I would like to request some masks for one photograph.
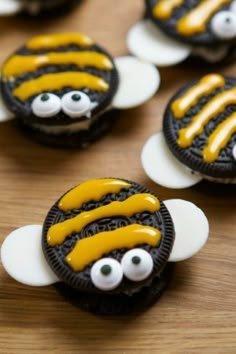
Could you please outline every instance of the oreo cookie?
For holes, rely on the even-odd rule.
[[[144,287],[138,292],[130,296],[126,294],[114,294],[111,296],[108,294],[96,294],[96,296],[91,293],[82,292],[75,289],[62,282],[55,284],[55,287],[59,294],[63,296],[66,300],[75,306],[98,315],[121,315],[128,314],[132,312],[139,312],[145,310],[157,302],[168,285],[172,278],[174,269],[174,264],[169,263],[161,273],[156,277],[153,280],[149,286]]]
[[[88,128],[109,106],[118,86],[118,74],[113,61],[109,54],[100,47],[93,43],[89,37],[79,33],[46,35],[36,37],[28,41],[25,46],[21,48],[8,58],[3,65],[1,87],[3,99],[7,106],[24,125],[43,134],[54,136],[67,133],[71,134]]]
[[[176,164],[176,171],[180,169],[193,175],[192,184],[204,178],[217,182],[230,183],[235,183],[236,179],[236,78],[225,77],[219,74],[209,74],[198,80],[193,81],[183,88],[179,90],[170,101],[167,107],[164,115],[163,128],[164,138],[169,150],[181,163],[181,165]],[[150,175],[150,165],[147,161],[148,152],[151,148],[151,139],[144,148],[142,160],[145,170]],[[173,167],[176,161],[170,158],[167,151],[165,163]],[[165,143],[158,138],[157,140],[163,145]],[[156,179],[158,182],[158,177],[156,173]],[[160,154],[157,150],[157,145],[155,151]],[[153,142],[157,139],[153,137]],[[190,177],[190,186],[191,184],[191,175]]]
[[[68,9],[78,4],[82,0],[72,0],[68,1],[64,0],[46,0],[48,1],[42,0],[1,0],[0,7],[0,16],[7,16],[17,14],[22,12],[32,16],[35,16],[43,14],[47,14],[49,13],[53,15],[56,14],[52,11],[57,10],[58,15],[58,10],[62,10]]]
[[[117,179],[100,179],[86,182],[69,191],[51,208],[45,220],[43,228],[43,250],[48,263],[59,279],[78,290],[97,294],[105,291],[111,294],[131,294],[139,291],[159,274],[165,266],[170,254],[174,240],[174,228],[168,209],[152,193],[145,188],[135,183]],[[135,263],[130,262],[133,258],[137,258],[137,264],[135,269]],[[88,258],[80,263],[76,262],[83,257]],[[73,227],[75,223],[81,227]]]
[[[85,146],[105,133],[114,123],[114,116],[106,113],[113,108],[121,109],[134,107],[143,103],[155,94],[160,82],[158,71],[152,66],[137,59],[129,57],[118,57],[115,62],[110,55],[87,36],[81,33],[60,33],[34,37],[7,59],[2,67],[1,87],[2,105],[0,103],[0,115],[1,121],[17,118],[18,124],[38,140],[46,144],[61,146]],[[142,91],[136,88],[141,86],[145,83],[145,87]]]
[[[174,56],[173,63],[177,63],[187,58],[188,55],[201,57],[207,61],[212,62],[219,62],[232,55],[232,48],[234,48],[236,43],[236,0],[208,0],[204,1],[194,0],[145,0],[146,12],[145,21],[134,27],[128,37],[128,45],[132,52],[136,52],[148,58],[148,52],[151,60],[156,46],[156,65],[164,65],[164,56],[167,55],[166,64],[169,65],[169,61],[168,54]],[[146,49],[146,56],[139,47],[143,45],[143,50]],[[164,49],[163,53],[158,53],[158,47]],[[153,43],[153,48],[151,48],[151,39]],[[141,45],[138,45],[139,38]],[[180,44],[186,44],[186,47]]]
[[[236,37],[236,2],[233,0],[210,0],[205,1],[193,0],[146,0],[147,16],[168,35],[182,42],[186,42],[192,45],[201,46],[212,46],[213,48],[218,45],[229,43],[235,43]]]
[[[207,240],[209,231],[207,219],[201,210],[191,203],[179,199],[162,202],[150,191],[137,183],[126,180],[111,178],[104,178],[84,182],[67,192],[53,205],[45,219],[43,226],[37,225],[31,225],[20,228],[12,232],[5,240],[1,248],[1,257],[2,265],[13,278],[22,283],[33,286],[44,286],[53,284],[59,292],[69,301],[85,310],[101,314],[120,314],[143,309],[153,304],[159,297],[168,284],[172,274],[173,266],[170,262],[180,261],[191,257],[201,249]]]

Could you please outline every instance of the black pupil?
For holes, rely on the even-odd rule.
[[[41,97],[41,101],[46,102],[44,101],[48,101],[50,98],[51,97],[47,94],[43,94]]]
[[[107,265],[103,265],[101,268],[101,273],[104,275],[109,275],[111,273],[112,269],[110,265],[106,264]]]
[[[136,256],[132,257],[132,262],[133,264],[137,265],[141,262],[141,258],[139,256]]]
[[[79,94],[73,94],[71,97],[73,101],[80,101],[81,99],[81,95]]]
[[[227,17],[225,21],[227,24],[231,23],[231,18],[229,17]]]

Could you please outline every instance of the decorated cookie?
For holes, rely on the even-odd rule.
[[[13,231],[4,241],[1,250],[1,259],[4,268],[13,278],[22,283],[33,286],[43,286],[54,284],[60,293],[73,303],[89,311],[100,313],[123,313],[147,306],[153,303],[160,295],[169,281],[172,271],[171,262],[181,261],[191,257],[201,249],[207,240],[209,231],[207,219],[201,210],[193,204],[183,200],[170,200],[163,202],[155,195],[144,187],[133,182],[119,179],[104,178],[84,182],[67,192],[53,205],[45,219],[43,226],[37,225],[30,225]]]
[[[132,57],[119,57],[114,62],[109,54],[85,35],[80,33],[58,34],[44,35],[33,38],[6,60],[2,67],[1,90],[3,102],[0,106],[0,117],[2,121],[17,118],[18,125],[39,141],[47,144],[71,146],[83,146],[101,136],[114,123],[114,116],[108,112],[113,108],[122,109],[135,107],[143,103],[153,96],[159,87],[160,79],[159,74],[154,66]]]
[[[57,10],[61,8],[67,8],[77,4],[82,0],[69,0],[71,1],[63,0],[1,0],[0,3],[0,16],[8,16],[17,14],[23,12],[27,13],[30,15],[35,16],[40,14],[41,13],[51,12],[56,9]]]
[[[131,53],[141,58],[160,66],[164,66],[173,65],[181,62],[190,56],[198,56],[210,62],[218,62],[228,57],[232,57],[236,41],[236,0],[207,0],[203,1],[195,0],[146,0],[146,14],[145,19],[134,26],[129,32],[127,39],[128,47]]]
[[[209,74],[200,79],[192,82],[185,87],[179,90],[177,94],[171,99],[164,114],[163,131],[151,137],[145,145],[142,154],[142,161],[144,169],[151,179],[162,185],[171,188],[184,188],[196,184],[204,178],[215,182],[230,183],[236,183],[236,79],[223,76],[219,74]]]

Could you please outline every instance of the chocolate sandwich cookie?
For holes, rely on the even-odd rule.
[[[208,0],[204,1],[194,0],[145,0],[146,10],[145,20],[133,28],[128,37],[128,45],[132,52],[136,52],[148,59],[148,54],[154,63],[156,54],[156,65],[168,65],[178,63],[185,59],[190,55],[201,57],[207,61],[212,62],[218,62],[232,55],[232,49],[236,44],[236,0]],[[157,51],[158,48],[163,50],[162,54]],[[168,58],[168,56],[173,56],[173,58]],[[167,57],[165,63],[165,55]],[[151,41],[153,45],[151,48]]]
[[[59,294],[63,296],[66,300],[75,306],[87,311],[97,314],[108,315],[113,315],[128,314],[137,311],[142,311],[153,305],[160,297],[168,285],[173,276],[174,264],[172,263],[168,263],[163,271],[157,276],[153,280],[150,284],[131,296],[127,294],[114,294],[111,296],[108,294],[96,294],[83,292],[75,289],[62,282],[56,283],[55,287]]]
[[[193,81],[185,87],[179,90],[177,94],[171,99],[166,109],[164,116],[163,128],[164,138],[168,148],[175,157],[181,162],[181,166],[176,165],[176,171],[179,167],[184,171],[191,174],[189,184],[191,185],[191,175],[193,184],[199,179],[206,178],[216,182],[235,183],[236,179],[236,79],[223,76],[219,74],[209,74],[198,80]],[[148,161],[148,151],[150,151],[152,143],[149,141],[144,150],[143,155],[143,162],[145,170],[154,177],[155,172],[150,170],[150,164]],[[169,157],[168,151],[166,154],[166,163],[173,167],[175,161]],[[157,138],[153,137],[153,145],[156,139],[156,147],[153,153],[161,154],[157,150],[158,141],[163,138]],[[157,182],[158,177],[156,173]]]
[[[43,227],[43,250],[48,263],[56,275],[65,283],[77,290],[94,293],[125,294],[131,295],[141,290],[145,285],[149,285],[155,277],[159,275],[165,266],[170,254],[174,240],[174,229],[169,212],[162,202],[147,189],[135,183],[117,179],[99,179],[86,182],[69,191],[52,207],[48,214]]]
[[[235,43],[236,37],[236,4],[234,0],[208,0],[204,1],[194,0],[146,0],[147,16],[159,27],[167,34],[174,38],[184,42],[199,46],[215,46],[226,42],[227,41]]]
[[[23,47],[14,53],[3,65],[1,86],[3,99],[7,106],[24,125],[33,131],[37,131],[42,141],[45,134],[47,139],[51,134],[53,144],[53,137],[67,133],[73,137],[80,130],[88,129],[97,118],[102,127],[103,120],[98,118],[109,106],[118,86],[118,74],[113,61],[109,54],[100,47],[93,43],[91,39],[82,34],[65,34],[45,35],[33,38]],[[63,144],[64,140],[58,137],[58,144]],[[74,143],[80,144],[80,139],[72,139]]]
[[[110,55],[87,36],[81,33],[60,33],[58,34],[44,35],[33,38],[6,60],[2,67],[1,90],[3,103],[0,112],[3,116],[2,121],[16,117],[19,126],[28,131],[32,137],[46,144],[66,146],[84,146],[99,137],[113,125],[114,115],[105,114],[113,108],[130,108],[142,104],[156,92],[160,81],[158,71],[152,66],[137,59],[129,57],[117,58],[115,63]],[[144,89],[140,90],[143,84],[143,78],[146,85]]]
[[[1,249],[1,260],[4,268],[16,280],[27,285],[40,286],[55,284],[56,288],[66,299],[84,309],[101,314],[112,314],[125,313],[135,310],[141,310],[156,301],[170,280],[173,266],[169,263],[183,260],[191,257],[201,249],[207,240],[209,229],[207,219],[201,210],[191,203],[179,199],[162,202],[157,196],[144,187],[134,182],[113,178],[103,178],[84,182],[67,192],[53,205],[45,219],[43,226],[37,225],[30,225],[13,231],[5,240]]]
[[[1,0],[0,5],[0,16],[7,16],[14,15],[20,13],[25,13],[29,15],[36,16],[42,14],[49,13],[54,15],[53,11],[56,10],[68,9],[77,4],[81,2],[81,0],[69,0],[71,1],[63,0]]]

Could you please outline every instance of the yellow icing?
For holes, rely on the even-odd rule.
[[[28,41],[26,45],[28,49],[32,50],[51,49],[56,48],[61,46],[65,46],[72,45],[72,44],[84,47],[89,47],[93,45],[93,41],[87,36],[81,33],[57,33],[59,34],[42,35],[35,37]]]
[[[232,135],[236,133],[236,113],[234,113],[224,121],[218,125],[218,126],[209,137],[208,140],[207,146],[204,148],[203,153],[203,158],[205,162],[210,163],[214,162],[218,157],[221,150],[226,147],[227,144],[232,136]]]
[[[187,36],[191,36],[200,33],[205,32],[207,24],[210,18],[219,10],[225,5],[229,4],[233,0],[201,0],[199,4],[192,10],[179,20],[177,24],[177,31],[181,34]]]
[[[94,236],[85,238],[78,240],[73,250],[66,256],[65,260],[74,271],[77,272],[81,271],[88,265],[92,262],[100,259],[103,255],[118,249],[127,248],[129,249],[135,246],[143,244],[147,244],[153,247],[157,246],[159,243],[161,238],[161,234],[159,230],[155,228],[148,226],[136,224],[133,224],[128,226],[117,229],[113,231],[103,232],[99,233]]]
[[[72,209],[81,207],[83,203],[86,203],[90,201],[98,201],[107,194],[112,193],[119,193],[122,189],[126,189],[130,187],[130,184],[122,180],[116,179],[111,179],[108,178],[104,179],[100,179],[87,181],[79,185],[70,191],[62,197],[59,203],[59,208],[64,211],[72,210]]]
[[[196,85],[192,87],[184,93],[184,95],[179,98],[172,103],[171,108],[174,115],[177,120],[183,118],[190,108],[194,107],[196,105],[200,98],[210,94],[215,90],[224,86],[225,85],[225,81],[223,76],[216,74],[209,74],[202,78]]]
[[[180,129],[179,134],[178,143],[180,147],[185,148],[190,146],[195,137],[203,133],[204,129],[208,122],[224,111],[228,105],[236,104],[236,88],[225,91],[215,96],[211,101],[207,103],[199,113],[195,116],[190,124],[186,128]]]
[[[171,17],[172,14],[175,8],[182,5],[184,2],[184,0],[160,0],[154,7],[153,12],[153,16],[160,19],[165,20]]]
[[[62,244],[66,238],[68,236],[75,232],[79,233],[84,227],[93,222],[100,219],[109,217],[122,216],[131,217],[132,215],[146,211],[153,213],[159,210],[160,206],[159,200],[154,196],[150,194],[144,193],[142,194],[138,194],[131,196],[124,201],[115,201],[107,205],[94,209],[90,211],[83,212],[73,218],[54,225],[49,228],[47,236],[47,241],[50,246],[54,246]]]
[[[18,86],[13,92],[13,95],[23,101],[26,100],[32,96],[39,94],[46,91],[50,91],[59,90],[67,87],[75,89],[87,88],[93,90],[105,92],[109,89],[108,83],[103,79],[97,76],[88,73],[80,72],[62,72],[58,73],[46,74],[41,77],[27,81]]]
[[[66,65],[73,64],[82,67],[92,67],[103,70],[111,70],[113,66],[111,61],[106,55],[95,52],[84,51],[80,52],[59,52],[43,54],[26,56],[15,55],[8,60],[3,67],[3,76],[7,78],[34,71],[42,67],[49,65]]]

